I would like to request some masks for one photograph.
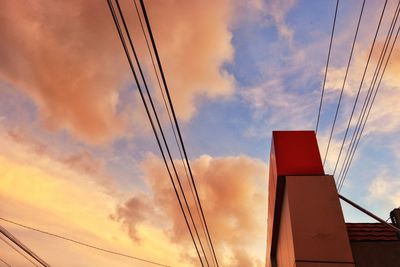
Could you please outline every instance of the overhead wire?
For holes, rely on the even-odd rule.
[[[15,245],[20,249],[23,251],[43,267],[51,267],[51,265],[44,260],[44,259],[39,256],[27,246],[23,243],[10,232],[5,228],[1,225],[0,226],[0,234],[1,234]]]
[[[192,222],[195,232],[196,236],[199,241],[200,247],[203,253],[207,266],[209,266],[208,260],[200,237],[189,205],[181,183],[178,173],[171,154],[164,132],[158,116],[155,107],[153,100],[145,79],[142,68],[137,55],[126,21],[119,3],[119,0],[116,0],[117,8],[120,16],[132,51],[134,56],[135,60],[137,66],[147,95],[150,102],[151,107],[156,120],[157,124],[159,130],[171,164],[181,193],[187,210],[189,214],[190,220]]]
[[[385,41],[379,57],[378,62],[376,67],[368,89],[367,95],[365,97],[361,111],[354,131],[352,137],[351,141],[346,152],[346,155],[340,170],[339,175],[339,184],[338,188],[342,188],[341,187],[344,175],[347,171],[350,162],[351,162],[350,158],[352,157],[359,134],[360,133],[361,125],[364,119],[366,113],[367,107],[371,99],[372,94],[383,63],[384,58],[385,58],[388,46],[393,35],[393,32],[399,16],[400,10],[400,1],[399,1],[395,10],[390,26],[386,35]]]
[[[161,75],[162,80],[167,97],[176,128],[179,138],[182,149],[185,159],[186,164],[188,168],[190,176],[196,196],[200,209],[203,221],[206,229],[207,235],[211,245],[213,256],[218,267],[218,262],[213,244],[204,213],[198,193],[197,187],[192,172],[185,147],[182,136],[177,119],[168,87],[165,76],[155,42],[154,35],[153,35],[148,15],[147,14],[146,8],[143,0],[140,0],[142,10],[146,23],[147,29],[149,34],[153,49],[157,62],[158,67]]]
[[[386,9],[387,4],[388,0],[385,0],[385,1],[379,20],[378,25],[376,29],[373,41],[370,50],[366,64],[363,73],[360,83],[352,109],[350,117],[348,121],[347,127],[342,142],[336,163],[334,168],[333,175],[335,175],[341,156],[347,137],[353,117],[358,101],[364,82],[369,65],[373,50],[374,50],[375,45],[377,38]]]
[[[137,6],[136,0],[132,0],[138,17],[139,22],[146,44],[151,60],[153,69],[156,76],[157,82],[163,101],[170,123],[176,143],[180,154],[183,161],[183,157],[179,142],[178,141],[176,133],[175,128],[173,124],[170,111],[168,105],[166,101],[164,92],[162,88],[161,82],[157,71],[154,59],[153,54],[151,50],[147,36],[145,32],[145,31],[138,7]],[[186,167],[186,166],[184,163],[183,165]]]
[[[12,249],[28,261],[34,266],[39,267],[39,265],[38,265],[34,262],[22,252],[14,245],[6,239],[1,235],[0,236],[0,240],[1,240]]]
[[[162,264],[154,261],[148,260],[130,255],[110,250],[103,248],[74,239],[47,231],[37,228],[30,226],[2,217],[0,217],[0,221],[1,220],[14,225],[30,230],[43,234],[50,236],[70,242],[83,246],[107,253],[116,255],[136,260],[155,265],[167,267],[171,267],[168,265]],[[33,265],[37,266],[36,264]]]
[[[334,118],[328,142],[325,154],[323,164],[325,165],[326,160],[328,152],[329,152],[330,145],[334,130],[336,123],[339,110],[344,90],[351,62],[357,37],[358,35],[360,24],[363,14],[366,0],[363,0],[363,1],[356,29],[349,58],[346,69],[344,79],[342,85],[341,91],[338,102]]]
[[[0,262],[1,262],[5,265],[9,267],[13,267],[4,260],[0,257]]]
[[[365,120],[361,129],[359,137],[357,140],[354,151],[351,156],[350,161],[347,168],[346,168],[341,186],[339,189],[340,190],[343,185],[344,180],[346,177],[350,167],[352,161],[354,157],[355,151],[357,148],[366,124],[367,119],[368,120],[372,106],[370,106],[368,110],[368,112]],[[374,96],[372,100],[372,102],[374,102],[378,91],[375,91]],[[382,74],[380,79],[379,86],[380,84],[383,76]],[[398,30],[396,37],[398,37],[398,35],[399,31]],[[386,66],[388,65],[385,65],[385,69],[386,71]],[[397,41],[397,38],[396,39]]]
[[[121,42],[133,75],[136,83],[144,106],[150,123],[163,159],[165,165],[170,179],[181,210],[183,215],[191,237],[193,243],[199,259],[202,266],[204,266],[204,264],[198,248],[190,226],[183,206],[172,175],[161,144],[159,137],[157,132],[152,118],[146,101],[139,82],[126,42],[116,14],[111,0],[107,0],[108,5],[116,27]]]
[[[181,146],[178,140],[177,134],[173,123],[170,110],[166,101],[165,94],[162,88],[160,78],[157,71],[155,62],[146,33],[140,14],[139,9],[137,5],[136,0],[132,0],[139,20],[139,22],[145,41],[151,60],[153,69],[157,80],[157,82],[163,101],[165,107],[176,144],[177,145],[182,164],[184,169],[187,180],[196,208],[204,235],[207,237],[207,235],[205,228],[204,222],[201,217],[201,214],[198,202],[196,199],[192,184],[189,176],[187,167],[184,161],[184,155],[183,157]],[[207,244],[210,251],[212,251],[209,239],[207,238]],[[215,264],[215,260],[213,257],[214,262]]]
[[[335,10],[333,23],[330,40],[327,58],[325,70],[324,78],[323,82],[321,95],[319,109],[317,119],[315,132],[318,133],[318,129],[320,118],[323,100],[324,95],[325,87],[327,76],[330,59],[331,51],[333,40],[336,22],[337,14],[338,12],[339,0],[336,1],[336,6]]]
[[[347,167],[344,172],[341,184],[340,185],[338,190],[340,191],[343,185],[344,181],[346,177],[352,161],[360,140],[363,132],[365,128],[366,123],[369,117],[372,107],[373,104],[375,100],[381,84],[381,82],[386,71],[393,49],[398,38],[398,37],[400,30],[400,24],[396,33],[395,38],[393,42],[388,56],[386,59],[385,65],[379,79],[379,81],[375,91],[370,105],[361,129],[359,132],[359,134],[353,150],[348,164]]]

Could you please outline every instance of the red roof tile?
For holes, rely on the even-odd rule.
[[[400,240],[397,235],[395,230],[381,223],[346,223],[348,234],[350,241],[398,241]]]

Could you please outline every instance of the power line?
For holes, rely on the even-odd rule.
[[[118,32],[119,37],[121,42],[133,75],[136,83],[143,103],[154,134],[159,148],[165,165],[172,184],[174,189],[174,191],[180,206],[180,208],[184,216],[185,221],[192,239],[194,245],[201,264],[203,266],[204,266],[197,244],[195,240],[185,212],[174,181],[168,164],[160,141],[152,118],[141,88],[138,78],[136,74],[130,54],[117,17],[111,0],[107,0],[108,5],[116,27]]]
[[[201,240],[194,220],[185,194],[178,174],[174,163],[172,157],[167,141],[158,116],[148,87],[145,78],[139,61],[134,47],[133,42],[122,11],[119,4],[119,0],[116,0],[118,11],[123,23],[124,28],[127,35],[130,46],[132,51],[144,86],[154,115],[156,119],[157,125],[162,137],[163,142],[165,147],[175,175],[178,182],[179,188],[182,194],[184,202],[188,211],[190,219],[193,225],[194,230],[205,258],[207,265],[209,265],[204,249],[203,245]]]
[[[344,89],[346,82],[351,61],[352,58],[355,45],[358,34],[360,24],[364,9],[365,5],[365,0],[363,0],[363,2],[359,17],[355,34],[353,41],[351,50],[346,70],[343,82],[339,99],[333,123],[331,130],[330,135],[325,154],[324,159],[324,166],[325,164],[330,145],[333,133],[337,118],[343,94]]]
[[[1,262],[7,266],[9,267],[13,267],[4,260],[0,257],[0,262]]]
[[[358,100],[364,81],[368,68],[373,50],[375,46],[376,41],[380,28],[382,20],[384,16],[387,4],[387,0],[385,0],[385,1],[381,14],[379,21],[372,44],[370,50],[361,81],[357,93],[351,113],[345,133],[340,149],[338,156],[333,173],[333,175],[335,175],[338,164],[339,163],[343,148],[346,141],[347,136],[354,113]]]
[[[10,267],[12,266],[9,264],[1,258],[0,257],[0,262],[1,262],[7,266]]]
[[[371,98],[377,80],[385,57],[389,46],[390,41],[393,35],[393,32],[399,16],[400,10],[400,2],[399,0],[395,11],[387,34],[385,40],[384,45],[381,51],[379,59],[376,67],[366,96],[356,125],[356,129],[353,133],[352,138],[346,153],[345,159],[342,165],[339,175],[339,184],[338,189],[340,190],[342,185],[344,181],[345,173],[347,174],[348,167],[349,167],[355,152],[355,148],[357,147],[359,139],[358,139],[360,131],[361,127],[363,123],[367,108]]]
[[[393,49],[398,37],[400,30],[400,25],[395,36],[394,42],[393,42],[383,70],[381,75],[376,89],[370,105],[368,109],[368,112],[365,119],[356,143],[348,164],[343,176],[342,181],[340,185],[339,190],[340,191],[346,177],[352,161],[356,150],[357,148],[363,132],[367,121],[369,117],[372,106],[376,98],[376,96],[380,87],[381,82],[384,74],[388,65],[389,60],[391,56]]]
[[[2,226],[0,224],[0,233],[4,235],[6,238],[12,242],[30,256],[43,266],[45,267],[49,267],[51,266],[37,255],[30,249],[20,241],[13,235]]]
[[[39,267],[38,265],[29,258],[23,253],[15,246],[10,242],[4,238],[4,237],[0,235],[0,239],[12,249],[16,252],[23,257],[33,265],[37,267]]]
[[[159,89],[161,93],[164,105],[166,109],[170,123],[177,146],[182,159],[183,161],[183,157],[179,142],[178,141],[175,129],[173,125],[173,124],[170,112],[168,105],[166,101],[164,92],[162,88],[161,82],[157,71],[154,59],[149,43],[143,24],[140,14],[140,13],[135,0],[132,0],[134,4],[136,12],[138,16],[139,21],[142,32],[145,39],[146,44],[151,60],[153,69],[155,73]],[[186,166],[187,165],[183,164],[185,167],[185,172],[186,170]]]
[[[199,258],[202,265],[203,266],[202,260],[195,241],[185,213],[177,190],[174,182],[167,162],[164,153],[157,133],[152,119],[146,102],[142,91],[135,71],[133,65],[130,55],[128,51],[127,46],[120,27],[117,16],[116,15],[112,3],[108,0],[108,2],[115,24],[117,28],[120,39],[122,44],[130,66],[140,93],[145,109],[155,136],[166,167],[176,195],[182,212],[184,216],[186,224],[189,230],[193,242]]]
[[[186,162],[192,182],[194,187],[197,200],[198,201],[202,217],[211,246],[214,258],[218,267],[218,262],[212,241],[207,224],[198,193],[195,181],[194,180],[193,175],[188,158],[179,126],[175,112],[170,94],[166,80],[165,76],[157,49],[152,31],[149,20],[146,10],[145,5],[143,0],[139,0],[141,5],[143,14],[145,19],[147,28],[151,41],[154,53],[156,57],[157,63],[159,68],[163,83],[171,110],[177,131]]]
[[[364,100],[364,104],[366,103],[364,112],[361,120],[358,124],[356,139],[358,139],[353,142],[349,156],[344,169],[342,181],[340,185],[339,190],[340,190],[343,184],[344,180],[347,175],[349,169],[360,140],[372,107],[374,101],[378,91],[380,87],[380,84],[387,66],[390,57],[395,43],[397,39],[398,31],[397,33],[387,60],[376,89],[371,103],[369,107],[367,116],[364,121],[365,113],[375,86],[381,68],[391,39],[393,34],[393,31],[397,22],[400,12],[400,0],[399,2],[395,14],[394,19],[393,17],[392,23],[385,41],[383,51],[380,56],[377,67],[374,74],[374,78],[371,82],[369,90],[371,89],[369,96]],[[361,123],[363,125],[360,132]]]
[[[7,266],[10,267],[12,266],[9,264],[1,258],[0,257],[0,262],[1,262]]]
[[[181,147],[179,143],[176,131],[172,120],[171,113],[169,109],[161,83],[160,78],[157,71],[155,62],[146,33],[140,14],[136,1],[137,0],[132,0],[137,14],[142,32],[145,39],[146,44],[151,60],[152,64],[156,77],[159,89],[161,93],[163,101],[169,120],[173,133],[174,138],[178,149],[181,160],[186,176],[188,182],[192,197],[193,197],[199,219],[201,223],[202,229],[205,236],[207,237],[207,234],[205,228],[204,222],[200,216],[201,216],[199,205],[196,199],[192,184],[190,180],[186,164],[185,164],[183,155]],[[210,251],[212,251],[208,237],[207,240],[207,244]]]
[[[194,220],[188,203],[178,174],[170,152],[160,121],[156,110],[149,90],[139,61],[128,29],[125,19],[119,4],[118,0],[116,1],[120,16],[122,20],[124,27],[126,33],[130,44],[131,49],[133,52],[135,59],[137,65],[148,97],[151,105],[154,116],[155,116],[159,131],[160,131],[169,159],[171,163],[181,192],[192,223],[198,240],[199,240],[200,246],[205,258],[207,265],[209,265],[202,243],[198,233],[196,225]]]
[[[100,251],[116,255],[121,256],[128,258],[133,259],[151,264],[160,266],[169,267],[171,267],[170,266],[152,261],[122,253],[121,253],[106,249],[80,241],[71,238],[56,234],[43,230],[23,224],[1,217],[0,216],[0,220],[10,223],[17,226],[44,234],[60,239],[71,242],[76,244],[94,249]]]
[[[339,3],[339,0],[336,1],[336,5],[333,23],[330,40],[329,46],[327,59],[326,64],[324,77],[322,89],[320,102],[317,120],[316,127],[316,133],[317,135],[319,123],[322,106],[324,93],[327,75],[330,58],[332,45],[336,21]]]

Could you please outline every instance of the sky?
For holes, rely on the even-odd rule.
[[[53,1],[46,0],[28,1],[1,1],[0,8],[0,196],[0,211],[1,217],[104,248],[172,266],[200,266],[198,261],[153,134],[113,23],[106,1],[87,0]],[[146,1],[147,9],[210,231],[221,266],[237,267],[250,266],[264,266],[266,243],[267,180],[271,132],[275,130],[311,130],[315,128],[336,1],[286,0],[171,0],[167,1]],[[396,45],[352,165],[342,190],[343,194],[383,218],[388,218],[390,210],[400,205],[400,134],[400,77],[400,46]],[[318,133],[320,152],[324,155],[340,91],[362,0],[340,1]],[[332,174],[383,5],[384,0],[367,0],[325,168],[326,173]],[[147,263],[99,252],[0,221],[2,225],[52,265],[81,267],[94,266],[153,266]],[[168,139],[179,172],[183,171],[146,46],[132,1],[120,0]],[[376,49],[382,47],[397,1],[389,0],[377,40]],[[0,257],[13,266],[27,266],[28,262],[0,241]],[[342,203],[345,219],[350,222],[365,222],[371,219]],[[370,65],[375,67],[380,50],[373,51]],[[370,81],[373,67],[367,71],[366,82]],[[364,85],[359,98],[364,100],[366,89]]]

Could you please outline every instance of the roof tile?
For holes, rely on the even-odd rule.
[[[350,241],[398,241],[400,240],[395,230],[381,223],[346,223],[348,234]]]

